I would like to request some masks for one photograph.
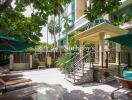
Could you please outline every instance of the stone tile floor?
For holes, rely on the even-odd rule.
[[[31,78],[36,85],[35,86],[35,91],[36,89],[38,93],[37,95],[38,99],[36,100],[111,100],[110,95],[111,92],[116,89],[117,85],[116,82],[112,82],[108,84],[94,83],[89,83],[82,85],[77,85],[75,86],[63,78],[65,78],[65,76],[60,70],[56,68],[51,68],[53,69],[36,70],[30,71],[26,71],[22,73],[27,77]],[[132,99],[128,99],[126,96],[122,96],[119,100],[132,100]],[[121,91],[119,92],[124,93],[125,89],[124,91]]]

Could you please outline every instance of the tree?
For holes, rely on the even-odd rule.
[[[1,0],[0,3],[0,13],[4,11],[10,6],[11,6],[11,2],[14,0]]]
[[[121,0],[92,0],[92,2],[89,7],[86,7],[88,8],[84,11],[86,15],[86,18],[91,21],[92,21],[100,17],[105,14],[112,13],[114,11],[118,10],[118,8],[121,4]]]
[[[56,8],[60,8],[56,10],[58,11],[62,11],[64,6],[68,3],[69,3],[70,0],[16,0],[15,4],[17,5],[14,7],[11,6],[11,4],[12,0],[5,0],[5,2],[1,2],[0,7],[1,14],[0,17],[0,30],[1,30],[8,35],[18,37],[22,39],[27,39],[35,43],[41,39],[38,38],[42,36],[41,32],[42,26],[45,26],[47,24],[48,16],[55,14]],[[27,9],[24,9],[28,6],[31,6],[33,9],[32,13],[30,17],[25,17],[22,12],[23,12]],[[57,11],[56,14],[58,13]],[[3,6],[5,7],[2,7]]]
[[[54,39],[55,47],[57,43],[56,38],[56,34],[59,32],[60,28],[56,23],[55,21],[51,20],[48,25],[49,32],[50,32],[52,36],[53,34]]]
[[[54,19],[54,23],[56,22],[55,19],[55,18],[57,15],[60,16],[60,14],[64,12],[64,10],[60,4],[59,3],[55,3],[58,1],[54,0],[53,5],[55,7],[56,7],[53,11]],[[56,28],[55,23],[54,25],[53,30],[54,28],[54,34],[53,32],[54,36],[54,41],[56,39],[55,36],[56,32],[55,34],[56,30],[55,28]],[[62,0],[68,3],[69,2],[71,1],[69,0]],[[57,46],[57,41],[55,41],[55,46]],[[59,26],[60,28],[60,23]],[[65,4],[66,4],[66,3],[65,2]],[[58,31],[59,33],[59,30]]]
[[[25,17],[24,14],[23,16],[21,12],[19,12],[12,8],[13,9],[8,9],[8,10],[2,13],[1,12],[0,19],[0,28],[2,32],[1,33],[1,34],[16,37],[20,39],[26,40],[25,39],[34,43],[40,40],[39,37],[43,36],[42,35],[40,32],[42,28],[40,25],[43,25],[45,23],[39,16]]]
[[[72,33],[69,35],[68,44],[68,46],[71,47],[79,46],[79,42],[75,39],[75,36],[79,34],[81,32],[78,31],[76,31]]]
[[[67,16],[63,16],[63,18],[65,21],[64,27],[66,32],[66,36],[67,46],[68,49],[68,29],[73,26],[73,21]]]

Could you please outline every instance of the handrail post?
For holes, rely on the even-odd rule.
[[[82,66],[82,70],[84,74],[84,64],[83,60],[85,59],[82,59],[82,65],[81,63]]]
[[[130,66],[130,53],[128,51],[128,66]]]
[[[91,53],[90,51],[89,57],[90,69],[91,67]]]
[[[106,68],[108,68],[108,51],[106,51]]]
[[[75,82],[75,67],[73,65],[73,69],[74,79],[74,84]]]
[[[120,70],[121,58],[120,52],[118,52],[118,76],[122,76],[120,74]]]
[[[101,55],[102,65],[102,69],[103,67],[103,61],[104,63],[103,58],[103,52],[101,52],[102,57]]]

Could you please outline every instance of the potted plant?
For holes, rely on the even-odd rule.
[[[37,69],[40,63],[39,59],[37,58],[36,57],[33,61],[33,69]]]

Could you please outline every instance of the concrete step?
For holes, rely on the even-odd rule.
[[[67,77],[66,80],[73,84],[76,84],[78,81],[76,78],[74,82],[74,79],[70,78]]]
[[[77,73],[74,75],[82,77],[83,75],[83,73]]]
[[[83,70],[79,70],[75,72],[78,73],[83,73],[81,74],[86,73],[87,73],[87,70],[81,71]]]
[[[82,77],[83,75],[83,73],[75,73],[75,76],[79,76]],[[71,75],[74,75],[72,72]]]
[[[75,79],[79,80],[80,78],[81,80],[82,76],[76,76],[75,74]],[[74,79],[74,75],[71,75],[68,77]]]

